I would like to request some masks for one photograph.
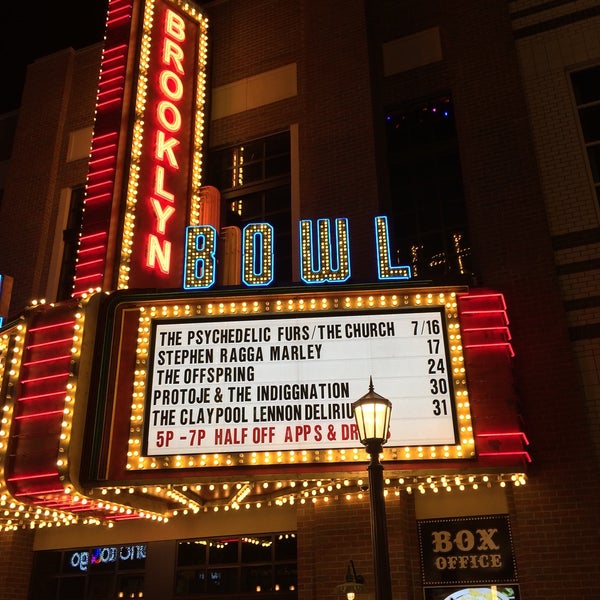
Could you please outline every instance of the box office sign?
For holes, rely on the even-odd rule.
[[[422,520],[418,521],[418,527],[423,585],[450,585],[502,583],[516,582],[517,577],[508,515],[485,516]]]

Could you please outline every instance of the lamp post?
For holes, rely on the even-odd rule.
[[[370,463],[368,467],[371,519],[371,532],[376,594],[376,600],[392,600],[388,541],[384,491],[383,467],[379,459],[383,444],[387,442],[392,406],[391,402],[387,399],[374,392],[373,384],[371,376],[368,393],[356,401],[352,405],[361,443],[365,446],[370,456]]]

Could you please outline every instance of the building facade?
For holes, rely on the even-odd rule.
[[[204,124],[184,120],[182,130],[200,132],[202,194],[214,194],[196,223],[213,225],[222,243],[254,223],[271,223],[274,239],[273,267],[239,265],[239,249],[220,259],[215,287],[183,291],[184,285],[128,285],[116,266],[100,286],[110,300],[90,300],[86,311],[97,330],[82,341],[78,404],[72,427],[80,436],[65,449],[74,464],[73,489],[96,503],[105,494],[116,511],[131,504],[151,518],[111,519],[112,507],[98,506],[98,517],[79,518],[71,505],[27,504],[38,492],[19,487],[19,469],[35,451],[14,441],[32,433],[6,424],[0,530],[0,598],[196,598],[269,596],[303,600],[339,597],[352,565],[363,578],[356,597],[374,597],[366,459],[327,466],[326,450],[313,448],[306,470],[291,464],[248,466],[219,464],[215,475],[205,476],[206,463],[179,470],[175,457],[145,447],[146,456],[130,474],[117,458],[131,453],[128,413],[120,427],[118,405],[108,406],[142,343],[113,333],[128,330],[127,311],[163,304],[169,320],[179,318],[176,307],[188,301],[200,307],[283,301],[357,302],[362,295],[404,294],[410,304],[420,295],[452,294],[478,302],[478,311],[502,313],[501,322],[470,325],[472,330],[486,329],[483,340],[465,331],[473,312],[464,298],[457,308],[464,346],[489,346],[481,355],[464,349],[474,455],[443,458],[418,444],[384,454],[387,522],[393,597],[436,600],[478,597],[468,589],[481,588],[485,598],[558,599],[595,596],[599,572],[600,352],[600,10],[595,1],[404,1],[216,0],[193,5],[207,23],[205,64],[192,66],[205,75]],[[102,117],[103,73],[110,72],[110,37],[104,43],[40,58],[29,67],[10,155],[4,163],[0,212],[0,273],[14,280],[3,332],[12,340],[23,322],[32,337],[57,310],[74,315],[74,299],[87,302],[80,250],[89,221],[96,174],[129,191],[134,159],[107,165],[95,146]],[[340,237],[348,230],[351,270],[337,263],[320,289],[302,259],[302,223],[326,219]],[[135,95],[126,95],[143,62],[142,47],[118,75],[126,99],[120,133],[134,147]],[[10,410],[10,341],[2,349],[2,396],[6,414]],[[107,33],[122,12],[153,3],[108,2]],[[125,246],[121,239],[99,243],[105,257]],[[155,213],[157,236],[169,218],[166,203]],[[158,476],[143,462],[149,455],[164,466]],[[276,274],[270,285],[252,287],[264,272]],[[165,78],[166,92],[179,99],[175,79]],[[292,328],[301,315],[291,311],[282,322]],[[386,216],[386,239],[374,235]],[[183,2],[156,3],[183,12]],[[125,221],[124,212],[116,211],[107,220]],[[381,260],[382,239],[389,251],[387,263]],[[171,46],[173,64],[185,59]],[[268,453],[267,438],[255,450]],[[27,377],[18,381],[23,398]]]

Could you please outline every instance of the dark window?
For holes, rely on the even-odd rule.
[[[459,153],[452,101],[449,95],[431,100],[389,110],[386,115],[387,150],[389,163],[391,199],[391,242],[396,258],[396,264],[411,265],[414,277],[447,282],[461,282],[471,275],[470,250]]]
[[[291,281],[291,196],[290,173],[290,135],[287,131],[277,134],[211,152],[209,163],[209,180],[221,193],[223,208],[222,226],[237,226],[242,229],[248,223],[266,222],[274,227],[274,247],[275,253],[274,278],[277,283],[286,283]]]
[[[78,239],[83,217],[85,187],[77,187],[72,189],[66,226],[63,232],[63,252],[56,300],[63,300],[69,298],[73,290],[78,243]]]
[[[585,144],[588,162],[598,204],[600,205],[600,65],[587,69],[571,73],[571,81],[579,118],[582,135]]]
[[[295,533],[285,533],[254,536],[239,536],[223,538],[211,538],[200,540],[186,540],[178,542],[175,594],[178,598],[233,598],[254,597],[293,600],[297,599],[297,558]]]
[[[142,544],[53,551],[43,551],[35,552],[29,591],[29,600],[103,600],[115,598],[138,599],[144,597],[144,575],[146,546]]]

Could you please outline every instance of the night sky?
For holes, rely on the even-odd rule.
[[[19,105],[27,66],[37,58],[71,47],[78,49],[102,40],[103,38],[108,0],[38,0],[34,2],[26,2],[22,0],[5,0],[0,11],[0,62],[1,68],[0,113],[16,109]]]

